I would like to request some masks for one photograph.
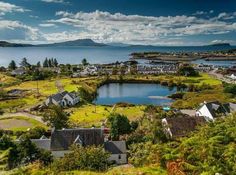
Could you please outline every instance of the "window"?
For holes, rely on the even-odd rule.
[[[118,159],[121,159],[121,155],[118,155]]]

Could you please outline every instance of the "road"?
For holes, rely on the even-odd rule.
[[[4,114],[0,116],[0,118],[5,117],[9,117],[22,116],[31,118],[40,122],[44,124],[46,124],[42,119],[42,117],[40,116],[35,115],[25,112],[17,112],[15,113],[4,113]]]
[[[216,68],[212,70],[213,71],[208,72],[208,74],[214,77],[219,80],[224,81],[224,82],[232,84],[232,83],[235,84],[236,82],[227,78],[226,78],[221,74],[216,72],[219,70]]]

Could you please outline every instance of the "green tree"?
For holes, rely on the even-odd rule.
[[[53,64],[56,68],[58,66],[58,62],[56,58],[53,60]]]
[[[181,66],[178,71],[178,74],[184,76],[199,76],[199,73],[191,66]]]
[[[63,111],[62,107],[53,105],[54,106],[50,106],[45,112],[43,116],[43,120],[48,123],[49,126],[54,127],[56,128],[54,129],[59,129],[66,128],[68,127],[68,123],[69,117],[68,119],[68,114]]]
[[[45,68],[50,66],[48,64],[48,59],[46,58],[43,63],[43,67]]]
[[[110,133],[113,140],[118,140],[120,135],[127,134],[131,132],[131,127],[130,122],[126,116],[118,114],[111,114],[108,119],[109,122],[111,126],[111,131]]]
[[[74,145],[70,148],[71,152],[67,154],[62,158],[57,161],[54,162],[52,166],[54,170],[55,171],[59,172],[63,171],[82,170],[99,171],[103,171],[107,169],[108,160],[109,156],[109,153],[105,152],[103,148],[101,147],[91,146],[85,147]]]
[[[25,68],[29,68],[31,66],[28,62],[26,58],[23,58],[21,62],[20,63],[21,66]]]
[[[36,65],[38,69],[39,67],[40,69],[41,65],[40,60],[39,63],[38,61]]]
[[[11,70],[15,70],[17,68],[16,64],[14,60],[12,60],[9,65],[8,68]]]
[[[81,62],[83,66],[85,66],[89,64],[90,63],[88,63],[86,58],[84,58],[84,60],[83,58]]]

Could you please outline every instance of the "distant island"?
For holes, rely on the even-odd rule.
[[[29,44],[25,44],[15,43],[11,43],[4,41],[0,41],[0,47],[30,47],[34,45]]]
[[[206,46],[211,46],[224,47],[230,47],[231,46],[230,43],[214,43],[216,44],[211,44]]]
[[[40,44],[36,45],[28,44],[10,43],[5,41],[0,41],[0,47],[56,47],[69,46],[73,47],[78,46],[93,46],[98,47],[107,46],[106,44],[94,42],[93,40],[89,39],[78,39],[78,40],[62,42],[57,43],[45,44]]]

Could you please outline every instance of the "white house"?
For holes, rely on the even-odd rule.
[[[124,141],[108,141],[104,143],[104,147],[107,152],[111,153],[111,154],[108,160],[109,161],[111,162],[114,161],[114,163],[119,164],[127,164],[127,155],[126,142]]]
[[[56,158],[59,158],[64,156],[65,154],[70,152],[69,147],[74,144],[82,146],[89,146],[93,145],[98,146],[104,146],[104,150],[110,153],[110,158],[109,156],[108,161],[113,162],[117,164],[127,164],[127,157],[126,142],[124,141],[106,141],[105,136],[106,135],[108,130],[106,128],[100,127],[102,128],[79,128],[71,129],[53,130],[51,134],[51,138],[49,139],[45,137],[41,137],[40,139],[31,139],[32,142],[36,144],[37,147],[47,150],[51,151],[52,155]],[[21,140],[17,140],[18,143]]]
[[[52,104],[54,105],[58,105],[64,107],[68,106],[72,106],[78,103],[80,99],[79,100],[79,96],[75,92],[71,92],[63,91],[63,92],[55,94],[50,96],[46,99],[45,104],[48,106]]]
[[[199,107],[196,111],[196,116],[200,116],[204,117],[207,121],[212,121],[216,118],[220,116],[224,116],[228,114],[236,111],[236,104],[230,103],[221,104],[220,102],[216,101],[212,102],[205,102],[199,106]]]
[[[231,78],[229,79],[236,80],[236,75],[232,74],[228,77]]]

